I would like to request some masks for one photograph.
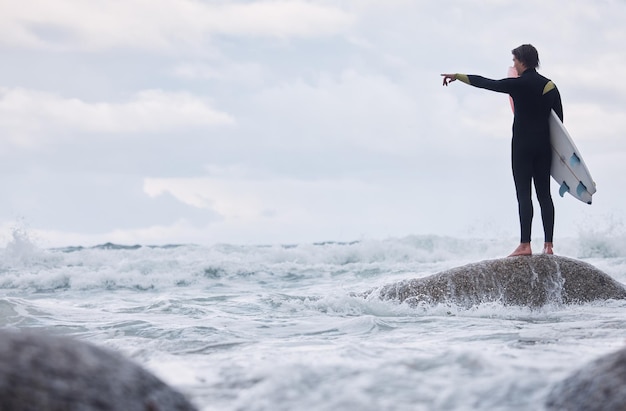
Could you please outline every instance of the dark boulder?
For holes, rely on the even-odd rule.
[[[515,305],[537,307],[550,303],[565,304],[590,302],[595,300],[626,299],[626,287],[606,274],[588,263],[565,257],[549,255],[532,255],[534,256],[513,257],[484,261],[454,268],[431,276],[403,281],[385,286],[378,290],[368,293],[378,293],[381,299],[393,299],[413,305],[424,304],[451,303],[467,307],[486,302],[500,302],[505,305]]]
[[[149,372],[115,352],[73,339],[32,331],[0,330],[0,410],[7,411],[189,411],[196,410],[180,393],[169,387]]]
[[[576,372],[554,387],[548,396],[545,407],[550,410],[585,411],[605,411],[626,410],[626,349],[621,349],[620,351],[607,355],[596,360]]]

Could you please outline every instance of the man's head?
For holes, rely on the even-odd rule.
[[[535,47],[529,44],[524,44],[512,50],[514,65],[520,75],[525,69],[531,68],[534,69],[539,66],[539,60],[538,53]]]

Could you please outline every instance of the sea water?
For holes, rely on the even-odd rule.
[[[626,343],[626,301],[602,301],[581,305],[551,305],[536,309],[488,303],[466,309],[449,304],[417,307],[360,295],[364,292],[396,281],[426,276],[463,264],[504,256],[515,242],[425,236],[337,243],[278,245],[216,245],[128,246],[108,244],[93,247],[41,248],[18,230],[4,248],[0,248],[0,326],[4,328],[36,328],[70,336],[121,352],[182,392],[201,410],[541,410],[551,386],[594,359],[622,348]],[[626,241],[597,235],[560,242],[556,252],[591,263],[622,283],[626,283]]]

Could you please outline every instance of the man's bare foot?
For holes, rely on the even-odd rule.
[[[552,255],[553,253],[553,243],[549,242],[551,243],[546,242],[545,244],[544,242],[543,254],[548,254]]]
[[[530,243],[520,243],[520,244],[508,257],[533,255],[532,254],[532,252],[531,248]]]

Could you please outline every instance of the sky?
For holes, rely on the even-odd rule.
[[[440,73],[455,72],[505,78],[513,48],[529,42],[539,49],[540,73],[553,80],[561,92],[566,125],[598,186],[591,207],[567,195],[561,199],[555,182],[552,189],[556,211],[555,239],[599,233],[621,233],[625,207],[626,143],[626,83],[622,78],[626,60],[626,2],[622,0],[562,1],[451,0],[446,2],[411,0],[236,0],[0,0],[0,244],[11,242],[15,231],[25,231],[41,246],[93,245],[108,242],[124,244],[284,244],[431,235],[500,239],[516,244],[519,233],[517,206],[510,167],[511,112],[507,96],[456,82],[443,88]],[[543,241],[537,201],[532,237]]]

